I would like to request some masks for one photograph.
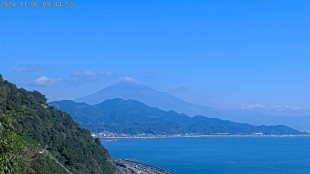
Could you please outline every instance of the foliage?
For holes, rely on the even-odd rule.
[[[24,164],[24,160],[23,156],[25,155],[26,144],[22,137],[19,133],[14,127],[13,125],[14,121],[13,112],[9,112],[8,114],[2,114],[0,117],[0,173],[13,173],[19,171],[20,171],[19,165],[20,166]]]
[[[115,169],[115,165],[110,158],[106,149],[91,136],[89,131],[80,127],[68,114],[48,106],[45,96],[37,91],[30,92],[23,89],[18,89],[15,85],[3,80],[0,74],[0,101],[1,127],[1,142],[1,159],[8,162],[0,164],[8,166],[10,171],[17,171],[18,167],[22,172],[16,173],[36,173],[40,174],[59,173],[68,173],[66,170],[76,174],[91,174],[114,173]],[[16,114],[5,114],[14,110]],[[21,158],[13,158],[14,155]]]

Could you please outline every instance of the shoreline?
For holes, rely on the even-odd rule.
[[[171,171],[154,166],[146,164],[131,160],[127,159],[114,159],[114,161],[115,161],[118,173],[138,173],[145,174],[149,173],[164,174],[176,174],[172,172]]]
[[[232,137],[241,138],[245,138],[250,137],[254,138],[271,137],[276,137],[274,138],[280,137],[278,138],[285,137],[310,137],[310,134],[306,134],[304,135],[187,135],[181,136],[183,135],[178,136],[174,135],[169,136],[143,136],[136,136],[118,137],[119,136],[111,137],[104,137],[98,138],[102,140],[103,139],[113,140],[122,139],[154,139],[173,138],[219,138],[234,138]]]

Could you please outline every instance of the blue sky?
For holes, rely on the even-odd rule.
[[[45,93],[49,100],[74,99],[94,92],[106,86],[113,81],[122,77],[130,77],[159,90],[168,92],[183,99],[204,105],[219,107],[259,107],[263,106],[274,107],[308,108],[310,95],[310,1],[290,0],[231,1],[181,0],[105,0],[79,1],[75,0],[73,8],[0,8],[0,72],[5,78],[21,87],[31,90],[35,89]]]

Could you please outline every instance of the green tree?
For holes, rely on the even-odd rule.
[[[0,174],[4,173],[33,174],[65,174],[69,173],[82,174],[111,174],[115,173],[115,165],[113,161],[106,150],[99,141],[94,139],[88,130],[81,128],[68,114],[57,109],[48,106],[46,97],[37,91],[32,92],[17,88],[14,84],[2,79],[0,74]]]
[[[13,173],[18,172],[23,164],[25,159],[23,157],[26,152],[26,144],[23,137],[20,133],[20,132],[16,130],[13,124],[14,122],[14,112],[10,112],[6,114],[2,114],[0,117],[0,172],[1,174],[8,173]]]

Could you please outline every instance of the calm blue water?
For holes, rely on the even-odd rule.
[[[104,142],[103,144],[109,151],[111,156],[115,158],[138,158],[138,162],[152,165],[172,171],[178,174],[202,174],[206,173],[215,174],[270,174],[288,174],[292,173],[301,174],[310,174],[310,137],[261,137],[257,138],[249,137],[245,138],[243,137],[223,138],[215,137],[213,138],[178,138],[156,139],[121,139],[111,142]]]

